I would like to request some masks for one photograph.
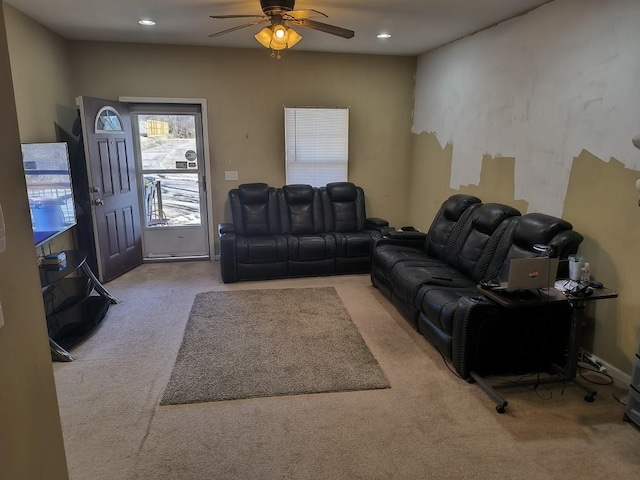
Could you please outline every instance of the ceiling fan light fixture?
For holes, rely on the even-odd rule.
[[[263,24],[269,22],[270,26],[253,35],[262,46],[271,50],[275,57],[280,58],[275,52],[288,48],[293,48],[303,37],[287,25],[289,24],[299,27],[315,30],[347,39],[354,38],[354,31],[314,20],[311,18],[320,17],[327,17],[327,15],[317,10],[311,9],[295,10],[295,0],[259,0],[264,15],[250,15],[246,14],[228,15],[209,15],[214,19],[248,18],[252,20],[247,23],[235,26],[209,35],[210,39],[245,28]]]
[[[276,26],[263,28],[259,33],[255,35],[256,40],[264,47],[274,50],[282,50],[286,48],[291,48],[299,42],[303,38],[296,31],[281,24],[274,25]]]
[[[286,43],[287,38],[288,36],[287,29],[284,25],[278,24],[279,25],[275,25],[273,29],[273,33],[274,39],[280,42]]]
[[[273,34],[272,29],[268,27],[262,29],[259,33],[255,35],[256,40],[263,46],[266,48],[271,48],[271,41]]]
[[[284,25],[278,24],[273,26],[273,32],[270,47],[274,50],[282,50],[287,48],[288,37],[289,37],[287,29]]]
[[[288,48],[292,48],[294,46],[301,40],[302,40],[302,36],[296,32],[296,31],[289,27],[288,32],[288,40],[287,44]]]

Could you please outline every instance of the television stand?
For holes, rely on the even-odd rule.
[[[67,260],[59,264],[41,265],[39,269],[52,360],[70,362],[76,358],[67,351],[69,349],[87,337],[99,324],[105,316],[111,304],[120,302],[106,290],[88,266],[86,252],[79,250],[69,250],[64,252]]]

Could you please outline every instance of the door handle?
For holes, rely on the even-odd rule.
[[[104,205],[104,201],[101,199],[97,199],[93,201],[96,206],[100,206]]]
[[[91,186],[91,191],[95,193],[99,193],[100,191],[100,187],[94,187],[96,186],[92,187]]]

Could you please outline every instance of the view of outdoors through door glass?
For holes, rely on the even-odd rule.
[[[199,184],[200,174],[195,119],[194,115],[137,115],[141,155],[142,173],[145,188],[144,195],[145,214],[148,227],[163,226],[178,226],[201,225],[201,214]]]

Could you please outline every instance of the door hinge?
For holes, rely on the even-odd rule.
[[[202,187],[204,192],[208,191],[207,190],[206,178],[203,174],[202,179]]]

